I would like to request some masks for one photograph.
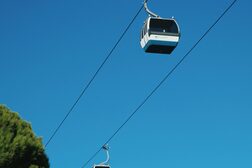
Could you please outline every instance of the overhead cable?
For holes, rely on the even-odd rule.
[[[186,53],[180,60],[165,76],[159,83],[147,96],[137,107],[131,114],[116,130],[108,139],[104,144],[101,145],[101,147],[85,162],[81,168],[84,168],[91,160],[95,158],[98,153],[102,150],[102,148],[104,145],[105,144],[108,144],[129,121],[139,110],[151,97],[160,87],[172,74],[181,64],[196,47],[206,36],[212,29],[221,19],[233,6],[237,1],[238,0],[234,0],[222,13],[214,22],[205,32],[199,39]]]
[[[125,29],[117,41],[113,46],[112,48],[107,55],[92,77],[89,81],[84,87],[80,94],[75,101],[64,117],[53,132],[51,136],[49,138],[45,145],[45,147],[47,147],[57,133],[64,123],[69,116],[73,111],[76,106],[80,100],[86,92],[90,86],[93,82],[96,77],[101,70],[102,68],[108,60],[114,51],[125,35],[137,17],[143,8],[144,6],[142,5],[131,20],[130,22]]]

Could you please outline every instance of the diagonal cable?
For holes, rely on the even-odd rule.
[[[97,151],[89,158],[81,168],[84,168],[92,159],[96,157],[97,154],[101,151],[104,144],[108,144],[118,133],[128,122],[139,110],[151,97],[160,87],[173,73],[181,64],[196,47],[206,36],[212,29],[221,19],[232,7],[237,1],[238,0],[234,0],[223,12],[215,21],[206,31],[199,39],[188,51],[181,59],[166,75],[160,82],[147,96],[137,107],[125,121],[120,126]]]
[[[75,107],[86,92],[98,74],[101,70],[102,68],[108,60],[114,51],[125,35],[133,23],[136,19],[139,14],[143,8],[144,6],[142,5],[132,19],[125,29],[122,34],[117,41],[108,54],[102,63],[96,71],[88,83],[81,92],[80,94],[75,101],[64,117],[56,128],[53,132],[49,139],[48,140],[45,145],[45,147],[47,147],[59,130],[71,113],[74,109]]]

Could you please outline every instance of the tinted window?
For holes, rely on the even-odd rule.
[[[144,36],[147,32],[147,22],[145,22],[144,29]]]
[[[141,39],[144,37],[147,32],[147,23],[145,22],[141,31]]]
[[[151,19],[150,22],[150,31],[160,32],[165,33],[178,33],[178,28],[174,20],[169,20],[155,19]]]
[[[140,40],[144,37],[145,25],[142,27]]]
[[[110,168],[110,166],[105,166],[103,165],[99,166],[101,165],[96,165],[95,168]]]
[[[143,37],[143,30],[142,28],[141,32],[140,41]]]

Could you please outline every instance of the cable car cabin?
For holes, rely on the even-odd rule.
[[[176,47],[179,41],[180,37],[180,32],[179,27],[175,19],[171,18],[172,19],[167,19],[152,17],[148,17],[142,29],[141,35],[141,39],[140,43],[145,52],[152,53],[169,54],[173,53],[172,52]]]
[[[108,165],[94,165],[93,168],[110,168],[110,166]]]

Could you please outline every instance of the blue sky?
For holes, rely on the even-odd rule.
[[[240,0],[236,4],[189,56],[165,83],[128,123],[110,143],[111,168],[143,167],[206,168],[238,167],[247,168],[252,167],[252,124],[251,120],[252,98],[252,77],[251,39],[252,35],[251,8],[252,2],[248,0]],[[1,60],[0,73],[1,78],[0,87],[0,103],[4,104],[21,115],[26,120],[32,123],[32,127],[38,136],[42,136],[45,143],[98,67],[141,5],[142,1],[120,1],[66,0],[62,1],[50,0],[38,1],[26,0],[22,1],[10,0],[0,2],[0,56]],[[193,0],[189,1],[181,0],[174,1],[158,0],[150,0],[149,8],[163,17],[175,16],[180,26],[182,34],[180,43],[172,55],[145,54],[141,48],[139,42],[140,30],[147,15],[142,11],[103,69],[49,145],[46,149],[52,168],[80,168],[89,158],[133,111],[139,104],[200,37],[231,2],[231,0],[219,0],[205,1]],[[87,167],[104,160],[105,154],[101,152]]]

